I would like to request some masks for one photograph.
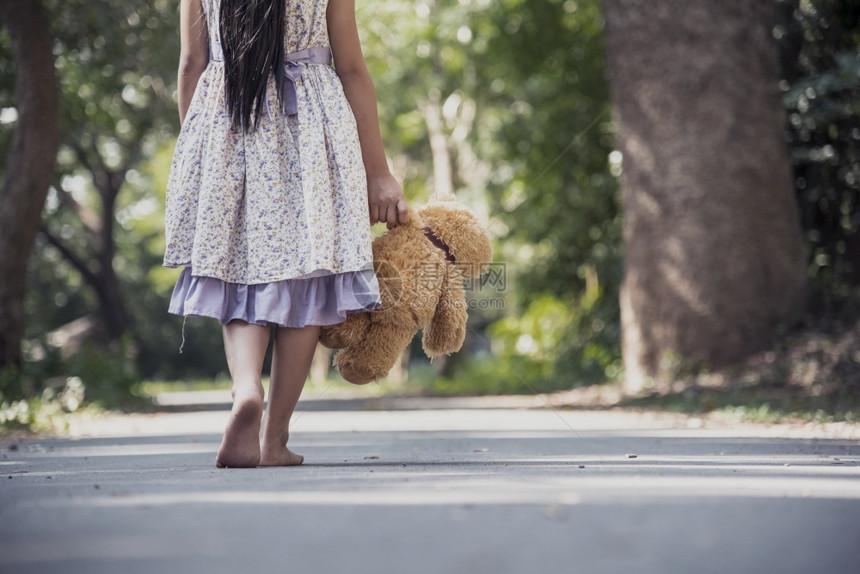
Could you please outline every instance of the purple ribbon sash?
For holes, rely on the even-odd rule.
[[[281,91],[283,111],[285,115],[292,115],[297,113],[297,102],[296,81],[301,77],[305,67],[309,64],[315,64],[332,65],[332,57],[330,48],[325,46],[317,46],[286,54],[284,59],[285,63],[284,72],[284,84]],[[219,38],[215,36],[210,44],[210,60],[224,62],[223,52]],[[268,96],[266,96],[266,106],[268,110]]]

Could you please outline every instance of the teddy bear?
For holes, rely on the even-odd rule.
[[[464,284],[467,280],[478,281],[492,259],[492,246],[487,232],[471,212],[452,198],[432,199],[420,209],[411,213],[408,222],[393,228],[374,240],[372,246],[375,273],[380,286],[380,304],[369,311],[349,313],[345,322],[321,328],[320,343],[329,348],[338,349],[332,362],[343,378],[355,384],[365,384],[385,377],[419,329],[423,329],[422,346],[426,355],[431,358],[459,351],[465,338],[467,318],[467,307]]]

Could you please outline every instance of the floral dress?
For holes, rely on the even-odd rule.
[[[330,60],[326,14],[327,0],[286,0],[285,52],[288,62],[297,59],[290,56],[309,52],[326,57],[292,62],[293,110],[279,101],[274,74],[270,76],[263,114],[254,131],[232,129],[224,89],[224,66],[218,31],[219,0],[202,0],[210,41],[210,62],[201,76],[178,138],[167,188],[165,267],[184,267],[171,298],[170,313],[212,317],[226,323],[237,318],[260,326],[271,323],[291,327],[334,324],[345,319],[348,312],[372,308],[379,303],[379,286],[373,270],[366,181],[354,116]]]

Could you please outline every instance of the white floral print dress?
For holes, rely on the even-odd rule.
[[[254,132],[231,128],[224,89],[224,63],[214,54],[198,84],[176,144],[167,190],[165,267],[184,267],[171,298],[170,313],[213,317],[225,323],[237,318],[255,324],[274,323],[283,326],[325,325],[344,321],[347,312],[371,308],[379,303],[379,285],[373,272],[366,181],[355,121],[340,81],[331,65],[308,62],[295,82],[296,114],[285,113],[279,103],[273,74],[269,81],[266,108]],[[329,46],[326,16],[327,0],[286,0],[285,54]],[[220,52],[218,25],[219,0],[202,0],[212,53]]]

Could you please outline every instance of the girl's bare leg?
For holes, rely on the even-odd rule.
[[[280,327],[276,329],[267,409],[264,417],[261,441],[261,465],[276,466],[300,465],[303,461],[303,457],[287,449],[290,420],[308,375],[320,331],[319,326],[308,326],[301,328],[288,328]]]
[[[232,467],[256,467],[260,462],[260,450],[259,437],[263,407],[263,388],[261,382],[261,374],[263,363],[269,340],[269,327],[248,324],[243,321],[235,320],[223,327],[224,348],[232,380],[233,405],[229,419],[215,463],[219,468]]]

